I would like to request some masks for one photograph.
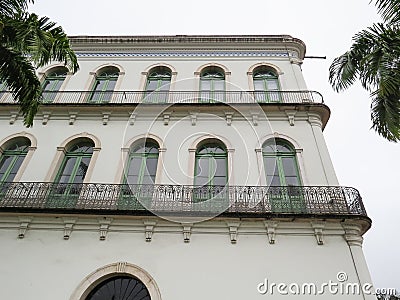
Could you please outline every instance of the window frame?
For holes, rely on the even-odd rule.
[[[21,147],[23,146],[25,148],[22,150],[10,150],[10,149],[13,145],[17,145],[17,140],[9,145],[6,150],[3,151],[0,155],[0,163],[4,162],[3,160],[6,156],[11,157],[11,161],[0,178],[0,184],[6,183],[9,182],[13,182],[21,167],[28,154],[30,146],[30,143],[26,143],[25,145],[19,146]],[[17,170],[13,170],[16,164],[21,157],[22,159]],[[11,180],[9,180],[10,178],[9,177],[12,171],[15,171],[13,176]],[[1,163],[0,167],[1,169],[3,166]]]
[[[281,89],[279,81],[279,77],[275,71],[268,69],[262,68],[254,71],[252,77],[253,81],[253,85],[254,95],[257,102],[274,103],[278,103],[282,102],[281,92],[280,94]],[[276,85],[276,89],[272,90],[268,87],[270,82],[274,82]],[[261,81],[262,89],[256,89],[256,83]],[[257,76],[262,73],[265,73],[261,77],[257,78]]]
[[[120,76],[120,70],[116,67],[112,66],[112,67],[105,68],[96,73],[91,88],[89,95],[88,102],[93,103],[106,103],[111,102],[113,94],[117,85],[118,80]],[[104,82],[103,88],[97,90],[97,87],[101,85],[102,82]],[[112,89],[108,89],[111,82],[114,82]]]
[[[200,93],[199,102],[213,103],[214,102],[225,102],[226,98],[226,78],[224,70],[217,68],[207,68],[200,73],[200,82],[199,87]],[[215,89],[216,82],[222,83],[222,89]],[[204,86],[205,82],[209,82],[209,89],[205,89]],[[214,76],[211,74],[220,74],[219,78]],[[205,98],[204,95],[208,95]]]
[[[169,68],[163,67],[157,67],[150,72],[146,79],[146,83],[144,96],[143,100],[147,103],[164,103],[168,102],[169,92],[171,88],[172,76],[172,72]],[[149,89],[151,82],[156,82],[156,89]],[[169,80],[163,80],[167,78]]]
[[[67,68],[63,67],[59,67],[57,68],[51,69],[44,77],[44,78],[41,84],[43,101],[45,103],[51,103],[55,100],[58,93],[63,85],[64,84],[69,72]],[[53,75],[60,71],[64,72],[63,73],[59,75]],[[47,90],[47,88],[50,84],[51,88]]]

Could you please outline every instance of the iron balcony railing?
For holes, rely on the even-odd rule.
[[[208,104],[213,103],[243,104],[248,103],[271,103],[276,104],[280,103],[297,104],[323,103],[323,97],[319,92],[313,91],[155,91],[151,92],[145,91],[103,91],[99,92],[87,91],[62,91],[58,92],[43,92],[42,102],[46,104],[57,103],[82,104],[106,104],[110,103],[121,104],[134,104],[143,103],[154,104],[183,103],[187,104],[198,103],[204,103]],[[0,93],[0,103],[15,103],[10,91],[4,91]]]
[[[334,215],[345,216],[367,216],[360,194],[356,189],[350,187],[330,186],[277,186],[273,187],[259,186],[195,186],[173,185],[141,185],[89,183],[85,184],[67,184],[43,182],[0,183],[0,210],[36,210],[92,213],[157,214],[194,215],[242,214],[258,216],[268,214]]]

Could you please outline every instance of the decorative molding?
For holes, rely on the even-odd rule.
[[[236,244],[237,242],[238,229],[240,225],[240,221],[230,221],[232,222],[227,222],[227,226],[229,227],[229,231],[230,239],[232,244]]]
[[[323,245],[324,243],[323,234],[323,230],[325,226],[325,222],[311,222],[311,225],[314,230],[314,232],[317,242],[318,245]]]
[[[197,112],[189,112],[191,121],[191,125],[194,126],[197,124]]]
[[[294,110],[285,110],[285,112],[288,118],[288,123],[289,121],[290,126],[294,126],[295,122],[295,117],[296,111]]]
[[[183,228],[183,235],[184,241],[185,243],[189,243],[190,241],[191,235],[191,231],[193,224],[189,223],[184,223],[182,224]]]
[[[255,112],[251,112],[252,123],[254,126],[258,126],[259,117],[259,113]]]
[[[18,115],[18,112],[14,111],[11,111],[10,113],[10,117],[9,124],[12,125],[14,124],[17,119]]]
[[[138,116],[134,113],[131,113],[129,119],[129,125],[132,125],[130,126],[134,125],[134,124],[136,120],[136,116]]]
[[[278,222],[276,221],[265,221],[264,224],[267,231],[268,239],[270,244],[275,244],[276,231],[277,225],[278,227]]]
[[[274,51],[200,51],[195,51],[155,52],[157,51],[152,52],[147,50],[144,52],[139,52],[121,53],[123,52],[96,53],[76,52],[77,57],[81,58],[82,57],[297,57],[297,53],[293,51],[280,51],[282,52]]]
[[[19,220],[20,221],[18,237],[20,239],[24,238],[27,230],[33,218],[31,217],[20,217]]]
[[[163,122],[165,126],[168,126],[170,119],[170,115],[172,114],[168,112],[164,112],[163,115]]]
[[[124,273],[126,272],[127,262],[118,262],[116,266],[116,272],[119,273]]]
[[[46,112],[48,111],[44,112],[43,111],[42,121],[42,125],[47,125],[48,122],[51,114],[51,112]]]
[[[233,113],[229,112],[225,112],[226,122],[228,126],[231,126],[232,123]]]
[[[149,220],[145,220],[143,221],[145,228],[145,241],[147,242],[151,242],[154,231],[154,226],[155,228],[156,222],[154,221]]]
[[[99,228],[99,232],[100,236],[99,237],[100,241],[104,241],[106,238],[107,234],[109,230],[109,227],[113,219],[105,217],[106,218],[103,218],[99,219],[99,224],[100,224]]]
[[[102,119],[102,123],[103,125],[107,125],[109,121],[109,118],[111,114],[111,112],[103,112],[102,115],[103,116]]]
[[[363,238],[361,235],[361,228],[357,224],[353,224],[347,223],[349,224],[343,224],[342,226],[345,232],[345,233],[344,237],[347,242],[349,246],[355,246],[362,247],[363,242]]]
[[[308,116],[308,121],[311,125],[312,126],[317,126],[321,128],[322,128],[322,123],[320,115],[316,114],[309,113]]]
[[[73,229],[74,224],[75,226],[76,220],[76,219],[63,218],[64,224],[64,237],[63,235],[64,240],[68,240],[69,239]]]
[[[74,124],[76,120],[77,116],[78,113],[76,112],[69,112],[69,125],[74,125]]]

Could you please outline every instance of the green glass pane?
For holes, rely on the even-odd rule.
[[[68,181],[65,181],[67,177],[69,178],[72,174],[76,163],[77,161],[77,157],[67,157],[65,160],[65,162],[63,168],[60,173],[60,177],[61,177],[59,182],[61,182],[63,183]]]
[[[140,171],[140,167],[142,162],[142,157],[132,157],[130,161],[130,162],[127,174],[129,176],[138,176]]]
[[[226,176],[227,172],[227,168],[226,159],[224,158],[214,158],[216,167],[215,172],[215,176]]]
[[[83,157],[80,162],[77,168],[73,183],[81,183],[83,182],[87,172],[91,157]]]
[[[147,158],[146,161],[146,165],[144,171],[144,176],[148,176],[155,177],[156,173],[157,167],[158,158]]]
[[[265,168],[267,176],[271,176],[274,175],[278,176],[279,172],[277,162],[277,158],[275,157],[264,157],[264,160]]]
[[[1,157],[0,164],[0,180],[1,180],[6,172],[9,168],[14,157],[12,156],[4,155]]]
[[[281,158],[282,162],[283,171],[285,175],[286,176],[297,176],[296,163],[295,165],[294,157],[283,157]]]

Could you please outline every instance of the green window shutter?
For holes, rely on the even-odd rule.
[[[147,79],[146,90],[144,97],[144,102],[157,103],[163,103],[167,102],[168,98],[168,93],[170,89],[171,77],[171,70],[164,68],[160,68],[150,73]]]
[[[200,90],[201,92],[200,97],[200,101],[205,102],[225,102],[225,76],[222,71],[212,70],[206,71],[201,74],[200,79]]]
[[[42,89],[43,101],[46,103],[51,103],[49,102],[55,101],[54,100],[64,81],[67,75],[68,70],[64,68],[60,68],[48,74],[45,78],[42,84]]]
[[[111,98],[119,76],[119,70],[116,68],[110,68],[97,75],[90,94],[89,101],[96,103],[102,103],[111,101]]]
[[[255,93],[255,97],[258,102],[281,102],[281,94],[279,93],[280,89],[278,77],[274,72],[270,71],[258,71],[254,73],[253,78],[254,89]]]
[[[12,182],[28,152],[29,144],[23,142],[19,143],[14,143],[5,150],[0,157],[0,183],[7,182]]]

